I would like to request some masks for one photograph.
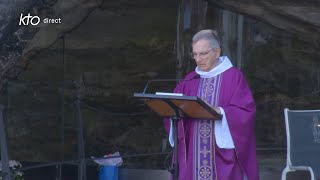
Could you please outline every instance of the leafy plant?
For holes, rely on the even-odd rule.
[[[20,162],[15,160],[9,160],[9,164],[11,175],[11,179],[14,180],[24,180],[23,176],[23,172],[22,171],[18,171],[15,169],[18,169],[22,167],[22,166]],[[2,165],[0,161],[0,173],[2,170]],[[4,177],[0,176],[0,180],[4,179],[2,178]]]

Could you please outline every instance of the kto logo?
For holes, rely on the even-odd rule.
[[[40,22],[40,17],[38,16],[31,16],[29,12],[27,16],[23,16],[23,15],[21,12],[20,18],[19,25],[29,25],[29,23],[34,26],[39,24]]]

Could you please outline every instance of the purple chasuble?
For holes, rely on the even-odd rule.
[[[254,132],[254,121],[256,109],[252,94],[248,85],[242,73],[237,68],[233,67],[212,78],[203,78],[184,81],[177,85],[174,92],[181,93],[187,96],[198,96],[204,101],[214,106],[223,108],[225,112],[228,124],[235,147],[235,149],[227,149],[218,147],[215,140],[214,129],[214,121],[207,120],[183,119],[178,122],[178,144],[179,180],[243,180],[244,175],[249,180],[259,180],[256,156],[256,150]],[[165,128],[169,133],[170,122],[167,118],[164,122]],[[191,79],[195,76],[196,72],[192,72],[187,75],[185,79]]]

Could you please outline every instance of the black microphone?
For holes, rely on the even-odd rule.
[[[176,81],[181,81],[179,82],[184,81],[188,81],[200,78],[200,76],[201,75],[197,74],[195,75],[190,79],[155,79],[148,81],[143,91],[143,93],[144,95],[146,91],[148,87],[148,85],[152,82],[161,82]]]

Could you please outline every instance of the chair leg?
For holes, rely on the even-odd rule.
[[[290,169],[287,165],[286,167],[282,172],[281,180],[286,180],[287,174],[289,172],[297,171],[294,169]],[[309,179],[313,180],[316,180],[314,176],[314,172],[313,172],[312,168],[308,167],[309,168],[299,169],[302,170],[306,171],[306,170],[310,172],[310,176],[311,178]]]
[[[293,170],[290,170],[288,166],[286,166],[284,170],[282,172],[281,180],[286,180],[287,174],[289,172]]]
[[[310,173],[311,180],[316,180],[314,176],[314,172],[313,172],[312,168],[309,167],[308,169]]]

